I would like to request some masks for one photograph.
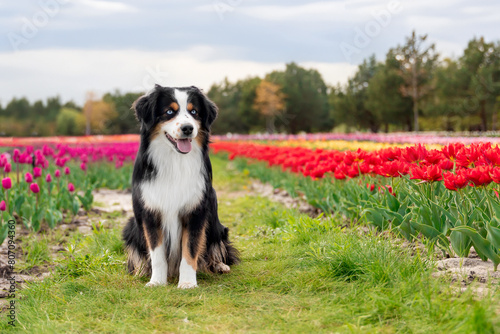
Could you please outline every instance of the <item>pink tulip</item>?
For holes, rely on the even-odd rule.
[[[33,178],[32,174],[28,172],[28,173],[25,174],[25,179],[26,183],[31,183],[33,182]]]
[[[48,183],[52,182],[52,178],[50,174],[47,174],[45,179],[47,183]]]
[[[6,203],[3,199],[0,203],[0,211],[6,211]]]
[[[87,171],[87,167],[86,163],[82,162],[80,166],[81,170],[83,171]]]
[[[14,162],[19,162],[20,151],[18,149],[14,149],[13,154],[13,158]]]
[[[6,163],[4,168],[4,172],[7,173],[11,172],[11,165],[10,163]]]
[[[68,190],[71,192],[75,191],[75,188],[73,184],[71,183],[69,183],[68,186]]]
[[[30,190],[34,193],[36,194],[40,192],[40,189],[38,184],[36,183],[32,183],[30,186]]]
[[[59,178],[61,175],[60,169],[59,171],[58,168],[55,172],[55,177]]]
[[[69,167],[65,167],[64,171],[65,175],[69,175],[70,173],[70,168]]]
[[[2,187],[5,189],[10,189],[12,186],[12,182],[10,178],[9,177],[2,179]]]
[[[33,170],[34,176],[34,178],[37,178],[41,176],[42,175],[42,171],[41,168],[37,167],[36,166]]]

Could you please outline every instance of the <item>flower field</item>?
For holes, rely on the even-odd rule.
[[[19,138],[0,141],[0,177],[1,181],[0,200],[0,243],[4,242],[7,232],[7,221],[15,217],[22,220],[25,226],[36,232],[40,229],[42,222],[46,222],[51,229],[66,217],[70,220],[82,207],[86,210],[90,210],[93,200],[92,192],[97,188],[104,187],[115,189],[129,188],[132,169],[131,163],[135,158],[138,147],[137,136],[113,136],[114,138],[98,136],[77,141],[73,137],[33,139],[29,138]]]
[[[498,199],[500,188],[500,148],[491,142],[474,138],[460,138],[451,143],[449,138],[437,137],[426,137],[425,144],[404,145],[419,138],[408,136],[392,136],[393,144],[381,142],[386,136],[320,135],[298,136],[234,137],[217,137],[211,146],[213,153],[227,154],[239,168],[247,170],[252,176],[285,189],[294,196],[303,195],[310,204],[329,214],[337,214],[349,221],[364,221],[382,230],[390,230],[410,240],[421,238],[440,248],[445,253],[467,256],[472,246],[483,260],[491,259],[496,267],[500,262],[500,203]],[[89,211],[93,201],[92,191],[101,187],[125,189],[129,187],[133,161],[138,148],[138,136],[58,137],[38,139],[20,138],[0,141],[0,172],[2,183],[0,194],[0,218],[3,222],[0,229],[0,242],[4,240],[7,232],[6,221],[15,215],[22,219],[26,227],[38,232],[43,221],[51,228],[64,219],[71,219],[81,207]]]
[[[19,324],[28,332],[101,332],[249,332],[381,332],[450,333],[493,332],[500,324],[496,287],[499,277],[490,261],[482,263],[473,252],[468,260],[457,259],[454,255],[467,256],[473,247],[482,259],[490,259],[497,267],[500,206],[497,195],[499,176],[498,147],[491,143],[413,145],[363,141],[303,139],[216,140],[211,144],[214,187],[218,195],[220,220],[229,228],[236,247],[241,250],[242,262],[225,275],[200,274],[199,289],[191,291],[176,289],[176,283],[150,289],[143,287],[149,278],[128,275],[121,232],[124,223],[132,213],[130,192],[107,190],[94,192],[97,188],[129,189],[134,159],[138,148],[138,136],[100,137],[79,137],[0,139],[0,210],[2,235],[9,219],[17,220],[15,241],[9,233],[1,246],[5,251],[15,243],[16,258],[15,271],[25,282],[13,298],[0,296],[0,303],[17,303]],[[271,186],[257,189],[255,179],[284,190],[305,206],[304,200],[325,213],[314,217],[297,210],[274,196]],[[453,256],[436,261],[436,253],[422,250],[421,243]],[[20,332],[5,322],[0,322],[0,332]],[[0,292],[9,288],[9,271],[0,282]],[[405,239],[418,241],[411,245]],[[182,303],[165,302],[179,299]]]
[[[351,220],[363,220],[383,230],[390,229],[410,240],[421,235],[447,253],[467,257],[472,246],[483,260],[491,259],[496,267],[500,262],[500,203],[498,199],[500,179],[500,148],[490,142],[472,144],[468,146],[461,143],[452,143],[438,149],[426,147],[420,144],[403,147],[390,147],[372,151],[358,149],[354,151],[344,151],[268,145],[243,141],[220,141],[212,145],[213,152],[227,152],[230,159],[240,158],[265,162],[267,167],[279,166],[274,171],[244,162],[244,167],[257,176],[278,186],[284,187],[292,194],[303,193],[310,203],[328,213],[341,214]],[[287,171],[294,176],[286,176]],[[313,147],[315,142],[308,142]]]

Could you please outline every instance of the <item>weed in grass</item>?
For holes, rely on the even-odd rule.
[[[48,241],[46,237],[38,237],[35,235],[24,241],[22,245],[23,249],[23,254],[19,269],[28,271],[36,266],[42,265],[51,261],[51,256],[48,244]]]

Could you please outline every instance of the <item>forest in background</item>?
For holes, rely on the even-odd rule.
[[[285,71],[274,71],[262,77],[252,77],[234,82],[226,80],[212,85],[207,94],[219,107],[219,116],[212,129],[215,134],[279,132],[289,133],[331,131],[345,132],[358,131],[384,132],[398,131],[496,131],[500,127],[498,116],[500,109],[500,41],[486,41],[481,37],[472,39],[460,56],[455,59],[441,59],[435,45],[428,42],[426,35],[417,35],[414,31],[403,44],[389,50],[382,61],[372,56],[362,62],[354,75],[343,85],[327,86],[318,70],[304,68],[292,62],[286,65]],[[143,93],[113,91],[100,97],[88,92],[85,104],[80,106],[71,101],[63,103],[59,97],[53,97],[32,103],[26,98],[14,98],[6,104],[0,105],[0,136],[33,136],[137,133],[139,128],[130,105]]]

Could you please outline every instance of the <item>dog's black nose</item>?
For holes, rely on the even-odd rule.
[[[189,124],[186,124],[181,126],[181,131],[182,131],[184,135],[188,136],[192,134],[193,130],[193,126]]]

